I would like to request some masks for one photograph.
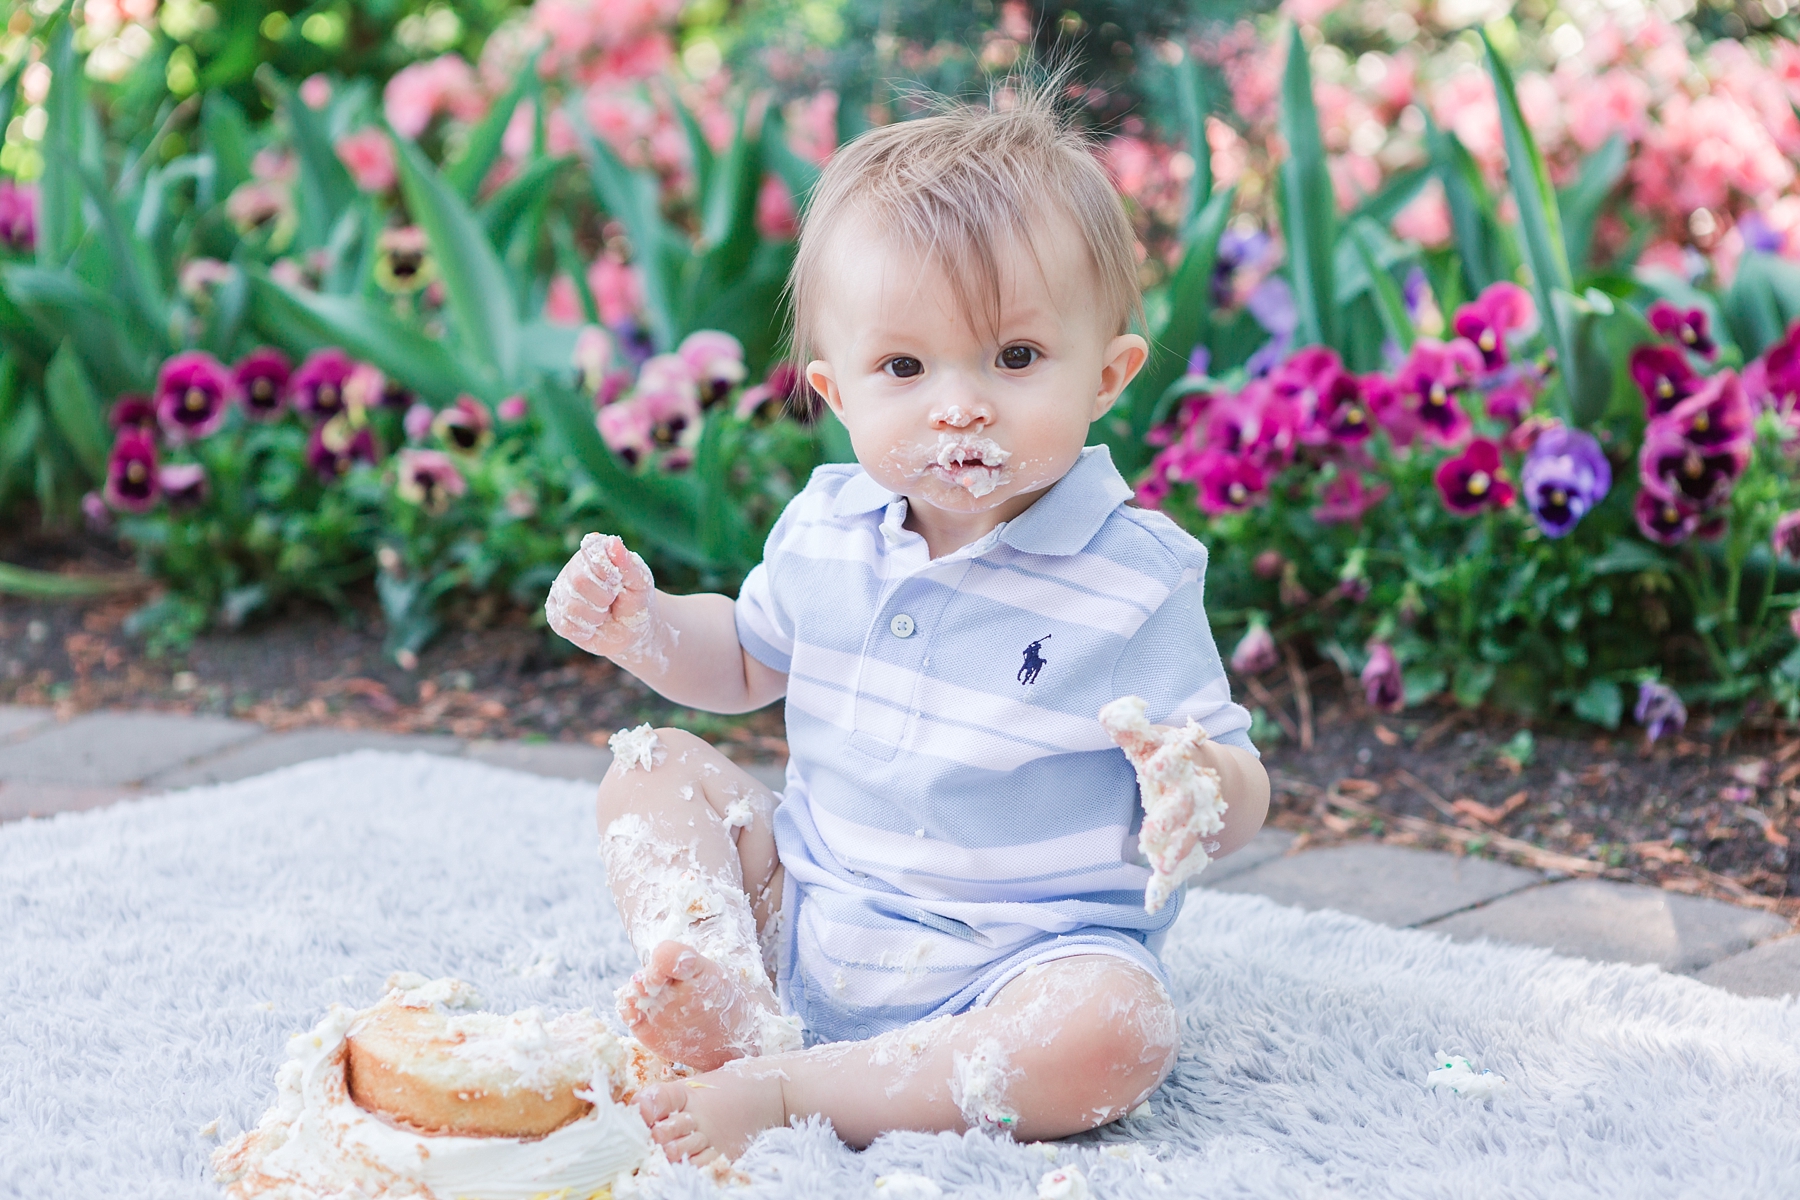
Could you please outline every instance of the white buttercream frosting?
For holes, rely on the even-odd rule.
[[[255,1128],[214,1153],[214,1171],[231,1200],[343,1200],[533,1200],[546,1194],[584,1200],[632,1175],[651,1152],[650,1135],[634,1107],[614,1102],[612,1082],[603,1068],[578,1095],[593,1106],[585,1115],[538,1139],[493,1138],[429,1135],[391,1124],[356,1105],[346,1082],[347,1035],[362,1013],[336,1005],[312,1030],[289,1039],[287,1063],[278,1071],[278,1101]],[[534,1011],[512,1017],[484,1014],[453,1017],[453,1022],[486,1018],[503,1026],[504,1049],[529,1066],[552,1043],[559,1022],[544,1023]],[[419,998],[418,989],[401,989],[410,998]]]
[[[1125,752],[1136,773],[1145,814],[1138,845],[1154,872],[1146,888],[1146,911],[1159,911],[1173,894],[1210,863],[1204,841],[1222,831],[1225,803],[1217,771],[1200,763],[1193,751],[1208,738],[1204,729],[1190,718],[1183,728],[1159,728],[1147,722],[1145,701],[1133,695],[1114,700],[1099,711],[1099,719],[1111,737]],[[1184,856],[1179,848],[1190,847]]]
[[[651,772],[657,764],[659,751],[665,753],[654,728],[646,722],[637,727],[616,732],[609,738],[609,746],[621,771],[629,771],[635,766]]]

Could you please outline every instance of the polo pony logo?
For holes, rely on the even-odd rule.
[[[1025,649],[1023,663],[1017,675],[1018,681],[1022,684],[1034,684],[1046,661],[1041,654],[1043,642],[1049,640],[1052,635],[1046,635],[1046,637],[1032,642]]]

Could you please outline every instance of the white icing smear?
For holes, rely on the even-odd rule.
[[[1018,1112],[1008,1104],[1007,1092],[1011,1081],[1020,1073],[1012,1068],[1000,1043],[992,1038],[979,1042],[969,1053],[955,1052],[952,1057],[951,1095],[966,1123],[972,1128],[981,1128],[991,1132],[1010,1131],[1018,1122]]]
[[[618,731],[609,738],[609,746],[621,771],[627,771],[639,766],[647,772],[651,771],[666,755],[653,727],[648,722],[632,729]]]
[[[1486,1099],[1497,1095],[1507,1082],[1505,1078],[1487,1069],[1477,1073],[1465,1057],[1440,1055],[1437,1060],[1441,1065],[1427,1076],[1426,1084],[1428,1088],[1447,1088],[1459,1095],[1477,1099]]]
[[[991,438],[975,434],[942,432],[923,470],[937,473],[976,497],[984,497],[1007,482],[1010,477],[1004,466],[1012,455]]]
[[[1091,1191],[1083,1173],[1076,1167],[1070,1166],[1056,1169],[1046,1173],[1040,1180],[1037,1192],[1038,1200],[1090,1200]]]
[[[740,798],[731,802],[727,805],[723,820],[724,825],[729,828],[747,828],[754,823],[755,811],[749,799]]]
[[[1205,730],[1190,718],[1184,729],[1159,729],[1146,721],[1146,703],[1139,697],[1125,696],[1102,707],[1098,717],[1110,736],[1125,752],[1136,773],[1146,817],[1139,834],[1139,848],[1151,865],[1152,877],[1146,888],[1145,908],[1150,912],[1159,911],[1173,894],[1210,863],[1203,840],[1221,832],[1226,808],[1217,771],[1200,764],[1192,751],[1208,738]]]
[[[635,1109],[612,1101],[610,1081],[602,1075],[577,1094],[594,1105],[589,1113],[537,1140],[426,1135],[391,1125],[360,1108],[350,1097],[345,1077],[346,1035],[361,1014],[336,1005],[315,1028],[288,1041],[289,1060],[278,1072],[279,1099],[255,1129],[214,1153],[214,1173],[232,1200],[267,1197],[271,1200],[423,1200],[525,1200],[565,1191],[570,1197],[587,1197],[630,1176],[650,1153],[650,1134]]]

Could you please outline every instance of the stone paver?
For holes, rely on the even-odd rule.
[[[285,766],[366,749],[401,752],[421,752],[453,756],[462,752],[462,744],[451,737],[413,736],[322,728],[309,728],[265,735],[231,745],[221,752],[151,775],[146,782],[154,788],[171,789],[228,782],[251,777]]]
[[[1790,935],[1718,961],[1698,973],[1697,978],[1704,982],[1741,995],[1775,997],[1800,994],[1800,936]]]
[[[477,741],[469,744],[465,752],[469,758],[496,766],[548,777],[598,783],[612,764],[612,753],[598,747],[576,743],[540,743]]]
[[[1271,827],[1266,827],[1257,833],[1251,842],[1234,853],[1208,865],[1195,880],[1195,886],[1212,887],[1244,873],[1285,854],[1297,836],[1291,832]]]
[[[0,822],[18,820],[30,817],[46,817],[61,812],[83,811],[104,806],[120,800],[142,795],[141,789],[111,786],[88,787],[56,784],[26,783],[0,783]]]
[[[1543,946],[1564,954],[1604,961],[1656,964],[1669,971],[1691,973],[1788,930],[1787,922],[1757,910],[1641,885],[1595,880],[1569,880],[1506,897],[1480,909],[1457,914],[1425,926],[1463,941],[1484,938]]]
[[[253,723],[216,717],[149,712],[94,712],[44,730],[19,742],[0,746],[0,780],[9,783],[56,783],[80,786],[116,786],[134,783],[262,734],[262,729]]]
[[[1479,858],[1455,856],[1375,843],[1353,843],[1270,860],[1216,884],[1220,891],[1253,893],[1309,909],[1331,908],[1395,926],[1411,926],[1474,906],[1540,882],[1540,873]]]
[[[0,743],[20,739],[29,731],[54,721],[53,711],[47,708],[26,706],[0,705]]]
[[[746,772],[773,791],[780,792],[785,788],[786,775],[784,766],[769,764],[741,764]]]

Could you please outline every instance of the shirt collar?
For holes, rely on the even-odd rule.
[[[1002,527],[1000,540],[1025,553],[1068,555],[1082,550],[1117,506],[1134,493],[1117,470],[1106,446],[1085,447],[1075,465],[1024,513]],[[849,516],[886,508],[898,497],[860,469],[841,488],[832,507],[834,516]]]

